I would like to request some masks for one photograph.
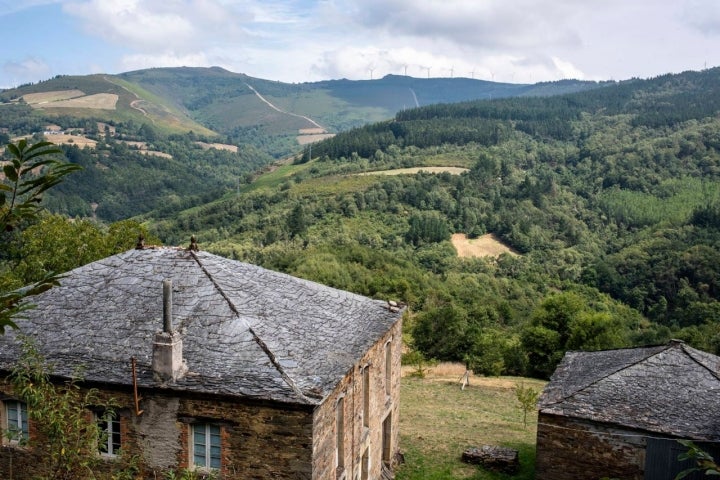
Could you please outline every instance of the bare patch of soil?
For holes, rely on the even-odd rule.
[[[512,255],[519,255],[514,251],[502,242],[493,234],[487,234],[474,239],[468,239],[466,234],[453,234],[450,240],[457,251],[459,257],[467,258],[468,257],[497,257],[504,253]]]

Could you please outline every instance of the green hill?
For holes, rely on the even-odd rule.
[[[547,376],[566,349],[595,349],[663,342],[674,336],[709,351],[720,352],[720,139],[720,68],[625,82],[599,89],[547,98],[512,98],[429,106],[398,113],[393,120],[351,130],[312,147],[313,159],[275,170],[221,199],[165,219],[147,216],[157,234],[170,243],[182,243],[190,225],[206,249],[367,295],[406,301],[412,313],[407,323],[415,348],[427,357],[468,362],[476,371]],[[449,234],[462,233],[472,238],[491,232],[515,253],[493,258],[459,258]],[[466,167],[466,174],[359,175],[365,172],[424,166]]]
[[[112,123],[123,122],[149,123],[161,133],[193,132],[205,136],[220,134],[227,143],[250,144],[278,158],[294,153],[298,147],[297,137],[300,130],[317,128],[332,133],[391,118],[400,110],[438,103],[446,103],[477,99],[517,96],[550,95],[594,88],[602,85],[596,82],[566,81],[530,85],[498,83],[462,78],[439,78],[423,79],[390,75],[378,80],[362,81],[340,80],[295,84],[265,80],[227,71],[218,67],[206,68],[155,68],[114,75],[59,76],[47,81],[0,92],[0,112],[5,114],[0,127],[8,127],[8,106],[21,99],[33,108],[22,113],[33,112],[35,117],[94,119]],[[101,108],[90,100],[93,95],[110,95],[118,97],[111,108]],[[72,101],[53,97],[27,102],[33,95],[74,92],[78,92]]]
[[[124,81],[119,77],[111,75],[90,75],[86,76],[58,76],[50,80],[31,85],[27,85],[0,93],[0,112],[4,113],[11,102],[21,100],[25,105],[29,104],[37,117],[70,117],[78,119],[96,119],[112,123],[132,121],[138,123],[150,123],[158,130],[167,133],[181,133],[192,131],[202,135],[214,135],[212,131],[190,119],[166,100],[157,97],[137,85]],[[108,95],[117,97],[115,102],[110,106],[92,101],[91,96]],[[62,92],[73,92],[69,98],[64,98]],[[35,101],[29,99],[46,93],[46,98],[40,97]],[[1,123],[9,123],[10,119],[4,117]]]

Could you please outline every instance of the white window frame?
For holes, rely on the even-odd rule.
[[[17,445],[26,441],[29,439],[29,431],[28,408],[26,403],[18,400],[10,399],[2,401],[4,419],[2,427],[2,438],[0,443],[6,442],[12,445]],[[19,432],[19,437],[8,439],[5,434],[10,431]],[[10,416],[11,405],[16,412],[16,419],[11,425]]]
[[[97,412],[95,415],[97,423],[99,427],[101,436],[98,440],[98,450],[100,455],[106,457],[114,457],[118,456],[122,447],[121,425],[119,416],[114,412],[107,412]],[[114,441],[117,434],[117,442]]]
[[[222,463],[222,429],[220,425],[212,423],[194,423],[189,425],[189,454],[188,463],[191,468],[199,470],[217,471],[220,470]],[[204,451],[205,463],[210,463],[210,465],[200,465],[195,462],[195,432],[200,430],[205,437]],[[212,466],[212,438],[213,432],[211,431],[213,428],[217,429],[219,455],[217,456],[218,466]]]

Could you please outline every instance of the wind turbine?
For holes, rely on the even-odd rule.
[[[475,69],[474,69],[470,72],[471,74],[471,78],[474,79]]]
[[[369,67],[368,69],[370,73],[370,80],[373,80],[373,73],[375,69],[375,67]]]
[[[430,76],[430,71],[432,67],[422,67],[426,69],[427,69],[427,77],[429,80]]]
[[[450,74],[450,78],[453,78],[454,74],[454,66],[451,66],[450,70],[449,68]]]
[[[408,65],[406,64],[404,64],[404,76],[407,76],[407,71]]]

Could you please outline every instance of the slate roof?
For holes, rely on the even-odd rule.
[[[539,412],[613,424],[625,427],[690,439],[715,441],[720,440],[720,418],[717,414],[720,403],[720,357],[694,349],[679,341],[671,341],[669,345],[593,352],[567,352],[541,396],[538,404]]]
[[[24,313],[25,318],[17,321],[21,333],[34,338],[56,374],[69,377],[77,366],[82,365],[84,380],[126,385],[132,385],[130,357],[137,360],[139,386],[247,397],[289,403],[319,405],[365,352],[399,320],[401,312],[389,310],[387,302],[375,300],[204,252],[195,252],[174,248],[147,248],[128,251],[84,266],[67,273],[59,286],[31,299],[37,307]],[[183,336],[183,355],[190,372],[173,384],[162,384],[153,380],[151,365],[154,334],[163,329],[162,282],[165,278],[173,280],[173,325]],[[11,370],[20,352],[17,331],[10,330],[0,337],[0,369]]]

